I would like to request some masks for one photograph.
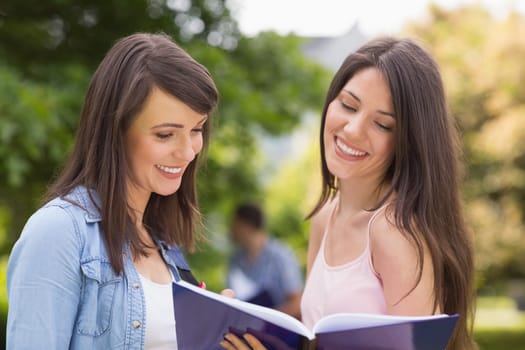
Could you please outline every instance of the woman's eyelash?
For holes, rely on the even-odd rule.
[[[346,102],[341,102],[341,104],[343,107],[344,108],[351,111],[356,111],[356,108],[355,108],[350,105],[345,103]]]
[[[170,133],[158,133],[156,134],[157,138],[161,139],[161,140],[169,138],[169,137],[173,135]]]
[[[391,131],[392,129],[392,128],[380,123],[376,122],[376,123],[380,128],[385,130],[386,131]]]

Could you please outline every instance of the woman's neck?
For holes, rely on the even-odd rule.
[[[375,208],[389,191],[390,187],[388,183],[380,183],[376,181],[362,181],[362,182],[338,181],[338,190],[339,210],[352,211],[357,212],[363,210],[369,210]]]

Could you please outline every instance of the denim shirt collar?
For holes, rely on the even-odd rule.
[[[102,218],[101,213],[100,214],[101,202],[100,197],[96,191],[91,189],[89,190],[83,186],[78,186],[69,194],[65,196],[65,199],[79,206],[85,210],[85,214],[84,216],[87,223],[101,222]]]

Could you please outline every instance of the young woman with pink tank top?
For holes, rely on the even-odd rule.
[[[448,112],[442,80],[436,62],[419,44],[410,39],[376,38],[347,57],[331,82],[322,114],[320,135],[323,184],[321,196],[310,215],[311,227],[307,259],[307,276],[301,307],[303,322],[310,327],[323,316],[341,312],[353,312],[404,315],[461,314],[447,349],[476,349],[471,333],[474,293],[473,253],[470,234],[462,213],[459,168],[460,145],[454,123]],[[248,334],[243,340],[228,335],[227,349],[265,349],[260,343]]]
[[[401,315],[427,315],[442,313],[461,315],[448,349],[475,349],[471,334],[474,287],[473,254],[470,234],[462,214],[459,169],[459,142],[453,121],[448,112],[439,68],[431,56],[417,43],[408,39],[379,38],[368,43],[346,59],[332,81],[322,115],[321,138],[323,189],[320,199],[311,214],[311,231],[307,262],[307,279],[301,305],[303,321],[310,326],[322,317],[336,312],[362,312]]]

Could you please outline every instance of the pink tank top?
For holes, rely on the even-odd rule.
[[[381,282],[373,268],[370,250],[370,226],[375,217],[384,207],[382,207],[375,212],[369,221],[366,248],[360,256],[351,262],[336,266],[327,265],[324,253],[325,242],[333,217],[335,205],[324,233],[320,247],[306,282],[301,302],[302,321],[308,328],[312,329],[316,322],[325,316],[336,313],[363,313],[386,314],[386,305]]]

